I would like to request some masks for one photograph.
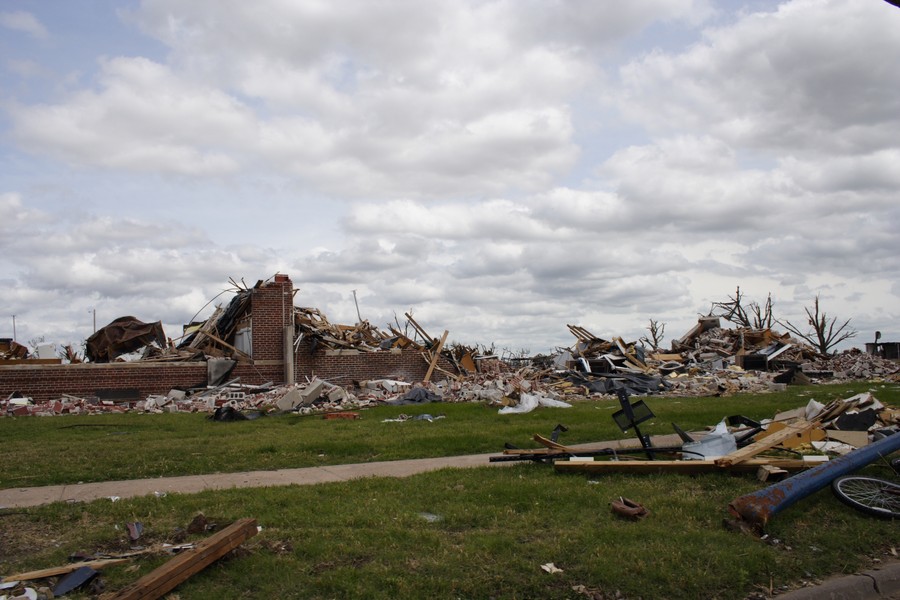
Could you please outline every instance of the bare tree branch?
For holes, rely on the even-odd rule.
[[[650,323],[647,329],[650,334],[650,339],[646,336],[642,336],[639,341],[644,344],[650,346],[654,351],[658,351],[660,345],[664,337],[665,323],[660,323],[654,319],[650,319]]]
[[[771,329],[774,320],[773,317],[773,304],[771,296],[771,293],[769,293],[764,307],[760,307],[758,303],[754,302],[750,304],[750,309],[753,315],[753,325],[755,329]]]
[[[814,302],[814,307],[812,312],[809,307],[804,308],[808,318],[808,324],[811,330],[804,333],[799,328],[788,321],[776,321],[787,329],[793,334],[811,344],[822,354],[828,354],[831,349],[840,343],[857,335],[857,331],[849,327],[850,319],[845,320],[838,328],[836,316],[829,319],[823,310],[820,315],[819,296],[817,295]]]
[[[741,304],[742,296],[738,285],[734,296],[729,296],[729,302],[713,302],[710,312],[710,316],[717,316],[737,325],[745,327],[750,327],[750,322],[744,309]]]

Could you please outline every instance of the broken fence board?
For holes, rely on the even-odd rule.
[[[788,425],[783,429],[768,435],[736,451],[715,460],[716,464],[722,467],[730,467],[743,462],[790,439],[800,436],[819,425],[819,421],[808,421],[802,420]]]
[[[256,520],[251,518],[241,519],[199,543],[194,549],[183,552],[167,562],[160,567],[119,591],[110,600],[154,600],[161,597],[185,581],[234,549],[258,532]]]

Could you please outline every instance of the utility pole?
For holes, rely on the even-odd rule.
[[[358,318],[358,323],[362,323],[362,320],[357,300],[356,289],[352,290],[357,312]]]

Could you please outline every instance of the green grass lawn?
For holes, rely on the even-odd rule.
[[[177,598],[578,598],[623,596],[627,598],[741,598],[868,566],[897,552],[898,524],[871,519],[842,505],[824,490],[780,513],[770,522],[766,541],[724,529],[728,501],[762,486],[752,476],[614,475],[595,477],[556,474],[548,464],[519,464],[508,468],[450,469],[399,479],[372,478],[350,482],[153,497],[0,511],[0,575],[63,564],[74,552],[124,551],[130,547],[124,524],[138,520],[145,527],[141,545],[182,540],[184,528],[199,511],[222,526],[242,517],[255,517],[263,531],[231,555],[177,587]],[[530,448],[532,433],[548,434],[558,422],[570,427],[561,440],[573,444],[626,437],[611,420],[617,400],[580,402],[570,409],[540,409],[525,415],[497,415],[497,409],[475,404],[439,404],[366,410],[354,421],[288,415],[233,423],[212,422],[197,414],[141,415],[0,419],[5,458],[0,476],[0,488],[359,462],[501,451],[504,441]],[[897,385],[846,384],[793,388],[784,393],[715,398],[646,398],[657,417],[643,429],[650,434],[672,433],[671,421],[686,429],[702,428],[734,413],[761,419],[816,399],[822,402],[870,390],[885,404],[900,404],[900,389]],[[103,571],[107,589],[117,590],[166,561],[167,556],[151,555]],[[650,516],[638,523],[617,519],[608,508],[617,496],[630,497],[650,508]],[[446,415],[437,421],[383,422],[399,413]],[[547,574],[539,565],[553,562],[562,572]]]

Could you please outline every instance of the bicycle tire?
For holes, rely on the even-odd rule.
[[[900,484],[873,477],[858,475],[846,475],[835,479],[831,485],[833,493],[842,502],[868,515],[888,519],[895,518],[900,519]]]

